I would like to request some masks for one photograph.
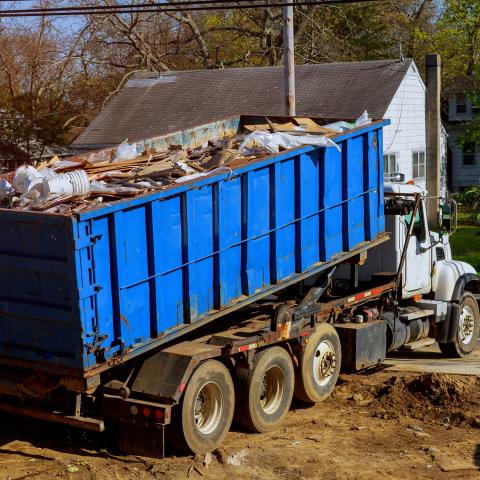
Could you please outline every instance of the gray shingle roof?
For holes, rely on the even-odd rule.
[[[74,143],[74,147],[93,148],[118,144],[127,138],[131,141],[153,137],[192,127],[237,114],[284,115],[283,67],[252,67],[220,70],[175,71],[166,73],[139,73],[132,76]],[[386,60],[377,61],[300,65],[296,67],[296,84],[297,116],[308,116],[334,119],[352,119],[358,117],[366,108],[373,118],[382,118],[413,60]]]

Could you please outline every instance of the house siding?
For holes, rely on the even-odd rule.
[[[412,63],[392,100],[384,116],[391,121],[391,125],[384,128],[384,154],[396,154],[400,173],[405,174],[406,181],[412,179],[413,173],[412,159],[413,152],[418,151],[426,152],[426,109],[425,104],[426,89],[415,65]],[[425,189],[425,178],[419,178],[414,180]]]
[[[480,186],[480,149],[477,148],[475,159],[475,165],[463,165],[463,150],[458,144],[459,137],[464,133],[464,126],[459,125],[457,126],[449,126],[448,132],[449,134],[448,145],[451,151],[452,171],[452,187],[454,191],[459,191],[466,187],[473,186]]]

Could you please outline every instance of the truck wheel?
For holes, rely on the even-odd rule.
[[[219,447],[222,443],[231,426],[234,409],[234,388],[231,376],[227,368],[217,360],[209,360],[202,363],[193,374],[188,383],[180,406],[173,409],[174,419],[172,434],[174,445],[184,451],[196,453],[207,453]]]
[[[246,430],[259,433],[272,430],[283,420],[290,407],[294,389],[294,373],[292,361],[288,352],[283,347],[275,346],[257,353],[254,359],[254,366],[253,370],[237,369],[236,399],[235,419]]]
[[[341,346],[339,337],[334,327],[329,324],[319,324],[315,332],[310,336],[299,365],[296,369],[295,373],[296,377],[295,382],[295,396],[300,400],[307,403],[314,403],[323,401],[330,395],[337,381],[339,375],[341,364]]]
[[[452,342],[444,343],[439,344],[440,349],[445,356],[454,357],[460,358],[468,355],[473,352],[478,342],[480,327],[480,314],[478,304],[474,296],[470,292],[465,292],[462,297],[460,304],[460,315],[458,323],[458,327],[455,338]]]

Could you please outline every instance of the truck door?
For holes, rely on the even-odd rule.
[[[414,221],[414,226],[411,239],[408,246],[403,278],[403,296],[408,297],[418,293],[427,293],[431,291],[432,256],[432,249],[430,248],[430,241],[423,200],[419,206]],[[410,223],[412,214],[401,217],[401,220],[404,224],[404,238],[406,238],[408,226]]]

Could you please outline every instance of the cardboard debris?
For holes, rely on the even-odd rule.
[[[163,151],[147,151],[137,156],[136,145],[125,141],[115,149],[80,155],[61,160],[56,156],[33,167],[22,166],[16,171],[1,176],[0,208],[33,211],[71,215],[97,207],[101,204],[168,188],[173,185],[220,173],[233,173],[233,169],[272,153],[270,135],[281,135],[289,140],[279,145],[280,150],[322,141],[338,148],[328,137],[335,131],[321,126],[307,118],[292,118],[273,122],[269,119],[260,117],[261,121],[243,126],[246,133],[223,139],[212,139],[200,147],[185,150],[176,144]],[[240,147],[245,139],[260,133],[261,139],[254,141],[256,148],[248,151]]]

